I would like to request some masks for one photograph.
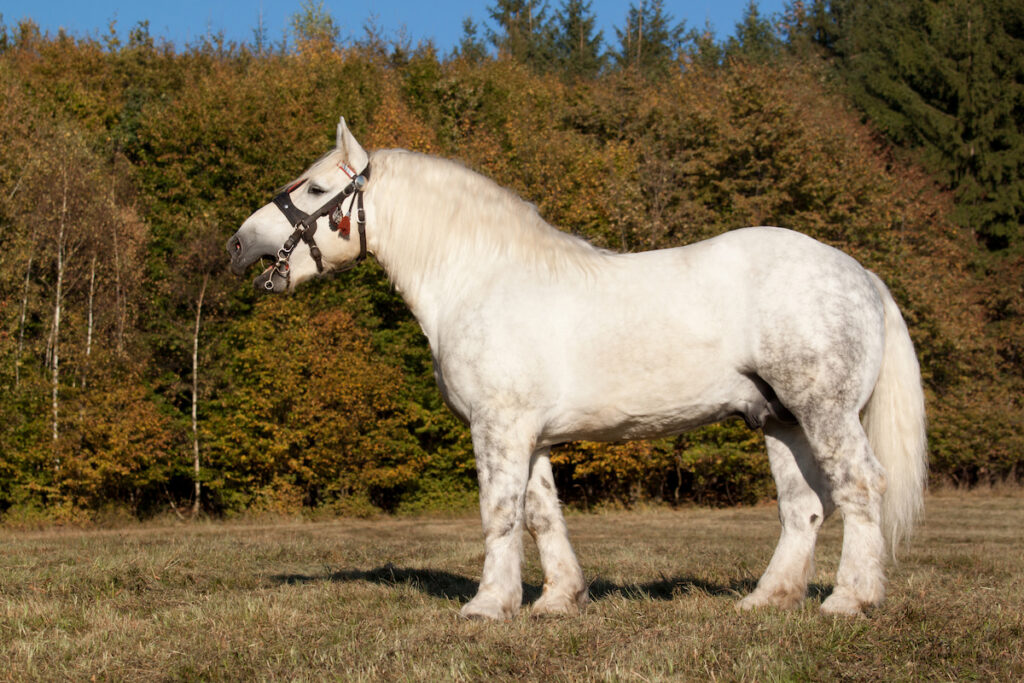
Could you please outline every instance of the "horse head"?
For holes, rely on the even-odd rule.
[[[285,292],[320,273],[342,270],[355,264],[366,256],[365,220],[362,195],[369,177],[368,154],[356,140],[341,117],[338,125],[336,147],[315,163],[270,202],[254,212],[228,241],[226,247],[231,259],[231,272],[241,277],[253,263],[265,257],[272,259],[274,263],[254,279],[254,287],[263,292]],[[357,228],[354,235],[351,227]]]

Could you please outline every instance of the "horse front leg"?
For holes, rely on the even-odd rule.
[[[526,528],[537,544],[544,575],[543,594],[532,607],[533,615],[578,614],[588,601],[587,588],[581,568],[570,543],[566,526],[555,488],[549,456],[549,449],[545,448],[535,452],[531,459],[530,473],[525,502],[525,518]]]
[[[474,419],[471,429],[478,475],[480,504],[485,543],[485,560],[480,584],[476,596],[460,610],[463,617],[499,620],[509,619],[517,613],[522,603],[521,567],[523,550],[522,541],[524,514],[524,500],[529,475],[532,435],[525,438],[512,421]]]

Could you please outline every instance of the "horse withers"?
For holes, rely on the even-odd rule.
[[[523,528],[536,539],[545,577],[543,594],[532,607],[533,613],[577,613],[587,600],[587,585],[568,538],[551,471],[549,447],[569,440],[620,440],[668,436],[737,415],[764,432],[770,466],[777,488],[782,534],[765,574],[739,607],[796,607],[805,599],[818,529],[831,512],[840,510],[845,532],[835,588],[821,606],[824,613],[856,615],[884,600],[886,555],[911,528],[921,509],[926,475],[925,410],[918,362],[901,312],[882,281],[844,253],[796,232],[772,227],[744,228],[684,247],[629,254],[611,253],[549,226],[532,206],[486,178],[454,162],[402,150],[364,151],[341,119],[336,146],[273,200],[250,216],[227,244],[236,275],[266,255],[274,261],[254,282],[263,291],[284,292],[321,273],[347,268],[369,253],[379,261],[421,325],[431,349],[438,386],[449,407],[470,426],[477,465],[486,554],[478,593],[462,609],[463,616],[502,619],[515,615],[522,602],[521,566]]]

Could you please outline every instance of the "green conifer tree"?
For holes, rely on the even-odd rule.
[[[470,17],[466,17],[463,21],[462,27],[463,31],[459,44],[455,51],[457,55],[473,64],[477,64],[487,57],[487,49],[485,43],[478,38],[478,27]]]
[[[672,16],[665,11],[662,0],[641,0],[639,5],[631,4],[627,14],[625,27],[615,29],[619,42],[619,50],[613,54],[618,66],[625,68],[633,68],[650,78],[666,75],[680,53],[685,35],[685,22],[675,23]]]
[[[596,18],[591,11],[591,3],[583,0],[565,0],[554,18],[554,48],[555,58],[562,72],[570,78],[593,78],[601,71],[606,59],[602,53],[603,32],[599,31],[595,34]]]
[[[488,9],[490,16],[499,28],[495,31],[488,30],[489,41],[496,47],[499,56],[515,60],[541,72],[550,70],[553,65],[553,37],[550,23],[547,17],[547,2],[533,0],[496,0],[494,6]]]
[[[791,44],[804,45],[810,40],[837,65],[853,99],[871,121],[897,145],[912,150],[955,193],[958,222],[974,231],[979,241],[992,251],[1024,249],[1024,86],[1024,5],[1017,0],[879,0],[865,4],[851,0],[816,0],[809,7],[795,2],[788,12],[798,29],[790,32]]]
[[[707,68],[713,68],[721,65],[725,57],[725,44],[716,41],[714,27],[707,21],[702,29],[693,28],[687,33],[684,51],[689,64]]]
[[[739,58],[759,62],[766,62],[776,58],[781,54],[783,46],[782,40],[770,19],[760,14],[756,0],[749,0],[742,18],[735,26],[735,34],[726,42],[725,51],[727,58]]]

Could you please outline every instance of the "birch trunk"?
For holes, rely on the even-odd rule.
[[[643,40],[643,10],[642,7],[638,17],[637,41],[636,64],[639,69],[641,66],[642,50]]]
[[[194,496],[191,514],[194,519],[198,515],[200,508],[201,485],[200,478],[200,455],[197,412],[198,406],[198,372],[199,366],[198,361],[199,341],[202,307],[209,278],[209,274],[204,274],[197,300],[193,344],[192,367],[192,403],[191,407],[192,419],[193,445]]]
[[[58,419],[59,415],[59,350],[62,294],[65,269],[65,236],[68,193],[67,172],[66,165],[62,170],[62,203],[60,217],[58,223],[57,248],[57,266],[54,302],[54,313],[51,331],[51,346],[52,350],[51,371],[52,440],[55,445],[59,437]],[[56,458],[56,466],[60,467],[60,461]]]
[[[121,276],[121,257],[119,241],[119,234],[122,223],[117,219],[112,225],[111,234],[113,246],[114,265],[115,305],[117,316],[116,349],[119,356],[124,350],[124,338],[126,323],[127,307],[123,293],[123,286]],[[113,188],[111,194],[111,210],[115,211],[115,196]]]
[[[85,360],[81,383],[83,390],[86,386],[88,373],[90,368],[91,349],[94,325],[94,303],[96,266],[97,256],[94,252],[91,262],[88,297],[87,326],[87,330],[85,354]]]
[[[17,355],[15,361],[15,389],[18,389],[20,385],[20,369],[22,364],[25,326],[32,264],[33,260],[33,254],[30,250],[24,281],[19,324],[19,333],[17,351]]]

